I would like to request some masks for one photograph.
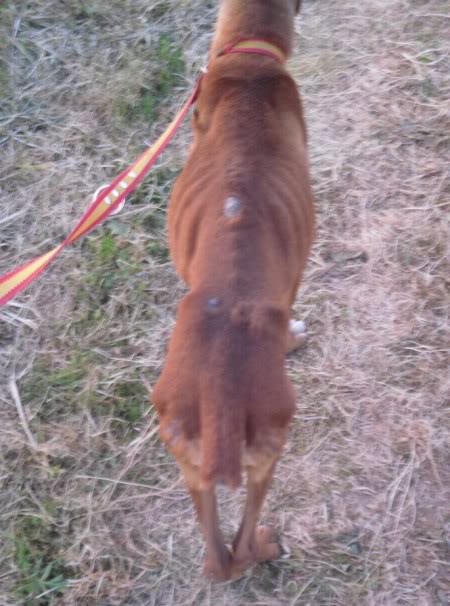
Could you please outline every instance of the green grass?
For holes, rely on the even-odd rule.
[[[159,43],[156,56],[159,68],[158,73],[158,82],[156,88],[159,97],[162,98],[168,95],[171,90],[180,82],[180,78],[184,71],[184,62],[182,56],[182,51],[180,47],[174,46],[170,40],[168,35],[163,33],[159,38]]]
[[[8,4],[2,5],[0,3],[0,100],[9,93],[9,74],[5,55],[8,47],[8,43],[7,39],[8,31],[11,25],[12,17],[12,12]]]
[[[48,420],[56,415],[65,414],[74,410],[80,400],[80,390],[95,357],[90,351],[74,351],[65,363],[59,367],[51,367],[45,356],[41,356],[36,362],[32,370],[26,377],[21,386],[22,399],[25,405],[35,402],[45,398],[45,403],[41,406],[36,418],[41,421]]]
[[[156,66],[156,70],[150,81],[143,81],[137,96],[132,102],[120,98],[114,105],[115,113],[127,122],[134,122],[138,120],[142,120],[148,123],[152,123],[157,119],[160,108],[174,88],[181,83],[185,67],[181,49],[172,42],[167,34],[163,33],[159,36],[158,44],[154,52],[153,61]]]
[[[36,605],[43,606],[53,603],[53,598],[63,592],[68,580],[68,570],[63,559],[59,554],[58,541],[58,534],[51,524],[40,517],[31,515],[19,517],[16,522],[14,536],[14,561],[18,571],[18,575],[15,588],[15,592],[17,596],[25,606],[32,606]]]
[[[140,378],[133,372],[121,381],[115,382],[110,394],[96,385],[103,375],[100,371],[94,379],[88,380],[91,368],[100,364],[95,354],[87,348],[85,351],[75,351],[61,367],[51,368],[44,356],[39,358],[21,386],[21,391],[24,405],[30,405],[45,399],[44,403],[40,406],[32,426],[40,436],[40,428],[50,421],[55,422],[68,415],[78,414],[82,409],[87,409],[94,418],[109,417],[113,419],[111,425],[114,434],[121,440],[141,421],[149,406],[147,391]]]
[[[4,64],[0,59],[0,98],[8,92],[9,84],[9,76],[8,72]],[[1,49],[1,43],[0,45],[0,51]]]
[[[155,6],[151,9],[151,13],[152,17],[156,19],[162,17],[166,14],[171,10],[171,5],[169,1],[167,0],[160,0],[160,2]]]
[[[115,384],[113,396],[107,404],[107,409],[103,408],[103,412],[114,417],[112,424],[113,431],[119,439],[125,439],[135,437],[131,430],[141,421],[143,416],[150,405],[146,388],[139,379]]]
[[[146,249],[149,254],[153,257],[163,262],[165,262],[169,260],[170,253],[169,252],[168,245],[158,240],[155,240],[147,244]]]
[[[103,306],[108,303],[113,292],[117,292],[126,286],[132,277],[142,270],[142,259],[139,254],[118,232],[128,232],[127,228],[123,229],[120,223],[116,222],[112,228],[104,227],[96,237],[92,237],[84,241],[82,246],[85,266],[87,265],[86,276],[77,294],[78,305],[86,307],[88,301],[87,316],[78,318],[82,322],[98,321],[103,315]],[[133,296],[130,288],[130,296]]]
[[[95,3],[85,2],[81,0],[74,0],[72,7],[72,13],[74,17],[78,20],[90,20],[96,17],[98,13],[98,8]]]
[[[138,276],[145,268],[150,258],[165,263],[169,258],[169,251],[164,233],[165,219],[164,209],[156,208],[136,220],[129,225],[116,221],[101,229],[100,234],[85,240],[82,246],[83,261],[86,268],[86,275],[77,292],[76,297],[79,311],[83,309],[84,313],[78,314],[74,322],[83,330],[88,329],[92,322],[98,322],[104,315],[106,306],[109,302],[112,294],[122,292],[124,302],[131,305],[145,288],[147,284]],[[142,244],[138,247],[132,245],[128,239],[132,230],[151,234],[153,239],[142,239]]]

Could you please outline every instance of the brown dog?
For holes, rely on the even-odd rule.
[[[207,544],[205,571],[212,579],[225,580],[238,574],[254,562],[278,557],[279,549],[271,529],[255,526],[294,410],[295,397],[284,367],[285,351],[301,339],[288,334],[289,315],[313,236],[313,201],[309,183],[305,133],[301,102],[294,82],[276,56],[262,56],[253,52],[228,53],[234,42],[245,39],[268,41],[287,58],[291,51],[294,18],[299,2],[292,0],[223,0],[207,73],[202,81],[193,120],[194,140],[186,166],[176,182],[171,197],[168,216],[170,248],[178,272],[191,289],[181,301],[165,367],[152,395],[159,414],[161,437],[178,462],[188,486]],[[247,471],[247,498],[243,519],[229,553],[219,527],[214,486],[220,481],[233,488],[240,485],[242,467]]]

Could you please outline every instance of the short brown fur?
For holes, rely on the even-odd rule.
[[[280,555],[271,529],[255,527],[294,409],[295,397],[284,367],[284,355],[290,346],[288,332],[289,312],[303,271],[313,235],[313,201],[309,182],[305,129],[301,103],[295,83],[281,64],[271,57],[248,54],[233,54],[217,57],[218,51],[237,38],[269,39],[288,55],[292,48],[294,14],[298,3],[292,0],[223,0],[211,52],[208,73],[203,79],[193,118],[194,140],[186,164],[173,189],[168,212],[170,250],[177,270],[191,290],[179,303],[176,326],[171,337],[166,364],[152,396],[159,414],[161,437],[179,463],[194,502],[207,545],[205,572],[214,579],[224,580],[241,573],[250,564]],[[243,520],[233,543],[232,555],[227,548],[219,528],[214,487],[220,481],[233,488],[240,484],[242,466],[247,472],[247,500]],[[228,198],[238,199],[231,213],[224,212]]]

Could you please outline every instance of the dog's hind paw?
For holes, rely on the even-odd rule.
[[[224,582],[230,580],[232,573],[232,557],[227,547],[223,552],[217,553],[214,558],[210,553],[206,555],[203,568],[204,574],[208,579],[214,582]]]

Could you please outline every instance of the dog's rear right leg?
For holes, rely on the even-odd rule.
[[[233,575],[242,573],[246,567],[260,561],[264,561],[279,558],[280,550],[276,540],[276,533],[271,527],[257,526],[258,520],[267,491],[270,485],[276,460],[279,456],[274,456],[272,463],[263,470],[248,468],[247,495],[242,522],[233,543]]]

